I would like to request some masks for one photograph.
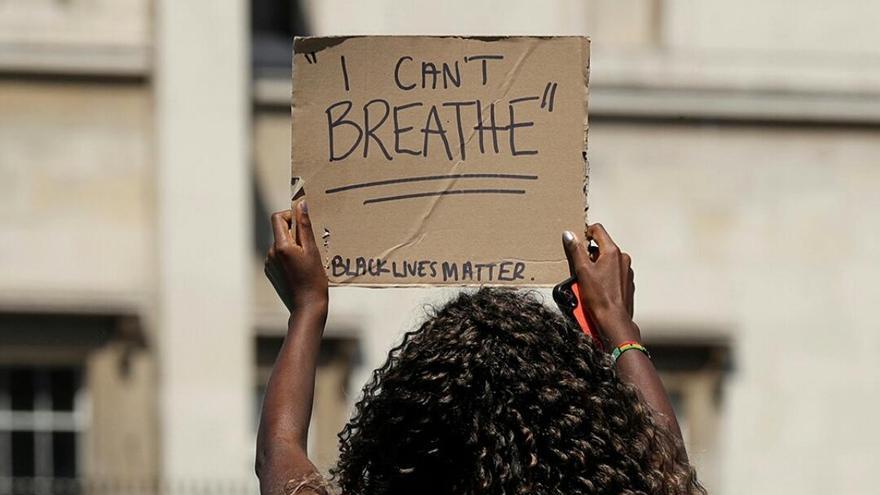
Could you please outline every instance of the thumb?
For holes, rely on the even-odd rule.
[[[306,250],[311,250],[313,251],[317,249],[313,231],[308,211],[307,205],[305,201],[301,201],[297,206],[296,211],[296,234],[298,243]]]
[[[588,261],[588,255],[582,241],[571,231],[565,231],[562,236],[563,244],[569,266],[570,273],[573,275],[578,275],[586,268]]]

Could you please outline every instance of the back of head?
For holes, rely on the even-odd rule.
[[[689,493],[697,487],[692,471],[682,458],[671,435],[657,425],[635,391],[617,378],[611,360],[591,343],[576,326],[542,304],[534,295],[504,289],[481,289],[472,293],[463,293],[440,309],[392,350],[385,365],[374,372],[350,422],[340,435],[341,457],[333,475],[346,495],[401,494],[470,494]]]

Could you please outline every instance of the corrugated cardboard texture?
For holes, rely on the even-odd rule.
[[[560,240],[562,230],[582,231],[585,219],[588,172],[586,157],[589,39],[581,37],[377,37],[297,38],[294,43],[292,113],[292,187],[295,202],[305,193],[316,236],[331,283],[363,286],[484,285],[550,286],[569,275]]]

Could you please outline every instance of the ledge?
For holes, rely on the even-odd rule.
[[[880,124],[880,96],[865,94],[843,94],[835,92],[808,92],[728,89],[695,89],[596,85],[590,87],[590,118],[673,119],[747,121],[760,121],[784,123],[792,123],[875,125]],[[266,108],[289,109],[291,92],[290,81],[285,78],[273,77],[256,78],[253,87],[255,105]]]
[[[1,43],[0,48],[0,73],[22,73],[61,76],[146,77],[152,69],[152,47],[145,45],[119,46],[97,45],[69,45],[29,43]]]

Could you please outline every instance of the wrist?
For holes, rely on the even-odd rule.
[[[632,342],[641,343],[641,337],[637,327],[633,324],[632,324],[626,328],[622,328],[615,332],[606,336],[606,343],[609,350],[619,346],[625,342],[633,341]]]
[[[599,327],[604,340],[609,349],[613,348],[627,341],[632,341],[641,342],[641,337],[639,329],[626,310],[612,310],[603,312],[598,312],[594,316]]]
[[[313,319],[326,320],[328,312],[329,302],[328,298],[313,298],[299,301],[295,304],[290,316],[291,321],[295,319]]]
[[[323,290],[316,290],[304,291],[293,296],[292,301],[291,300],[294,311],[315,311],[326,310],[329,304],[329,294],[326,288]]]

